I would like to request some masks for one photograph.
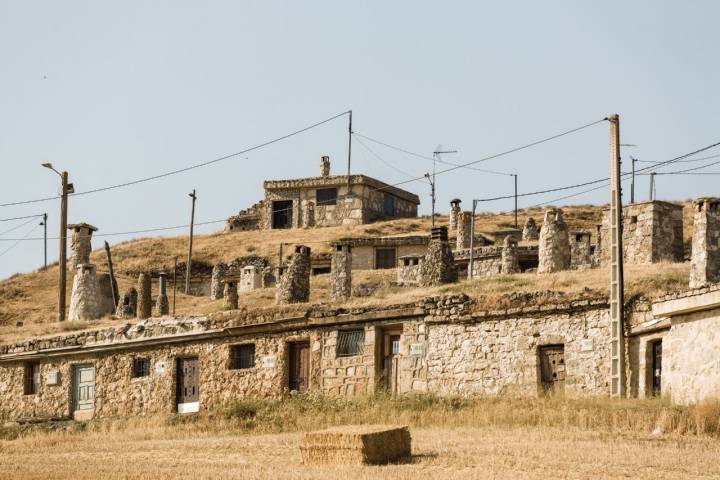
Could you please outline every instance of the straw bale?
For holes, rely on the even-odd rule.
[[[411,437],[407,426],[379,425],[349,425],[331,428],[324,430],[305,433],[301,439],[300,448],[303,463],[308,465],[339,464],[361,465],[366,464],[383,464],[410,456],[411,446]]]

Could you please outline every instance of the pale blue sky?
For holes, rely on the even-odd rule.
[[[46,161],[69,171],[77,191],[133,180],[235,152],[352,108],[355,131],[428,155],[438,144],[460,150],[451,161],[466,162],[617,113],[621,114],[622,142],[640,145],[627,153],[646,160],[664,160],[720,140],[720,69],[718,61],[720,3],[710,1],[402,2],[130,2],[0,1],[0,161],[3,168],[0,203],[56,195],[58,178],[39,164]],[[70,199],[70,222],[87,221],[107,233],[188,223],[189,190],[198,189],[197,221],[224,219],[262,197],[262,179],[316,175],[321,154],[330,154],[334,173],[344,170],[347,126],[343,118],[286,142],[202,169],[136,186]],[[478,166],[518,173],[521,192],[586,181],[608,175],[608,128],[603,123],[577,134]],[[448,199],[458,196],[468,208],[472,198],[512,193],[512,178],[461,170],[438,178],[438,207],[446,212]],[[658,178],[658,199],[678,199],[717,194],[717,176],[667,176]],[[26,240],[0,258],[0,278],[42,265],[42,242]],[[353,169],[393,183],[405,180],[355,143]],[[57,236],[58,200],[44,203],[0,208],[0,218],[49,212],[49,236]],[[421,175],[430,168],[427,161],[372,146],[383,159],[412,174]],[[604,203],[609,194],[603,189],[572,199],[568,203]],[[422,196],[421,214],[429,213],[428,185],[418,182],[405,187]],[[561,196],[557,193],[523,199],[519,206],[532,205]],[[482,210],[510,210],[511,199],[481,206]],[[17,239],[28,233],[33,223],[0,237]],[[647,198],[647,179],[638,179],[638,198]],[[49,260],[57,259],[57,241],[49,241]],[[1,222],[0,233],[22,223]],[[111,244],[136,236],[108,237]],[[217,225],[197,228],[205,233],[222,227]],[[0,241],[0,253],[12,243]]]

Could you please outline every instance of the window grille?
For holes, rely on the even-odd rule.
[[[327,205],[336,205],[337,199],[337,188],[327,188],[325,189],[317,189],[316,194],[316,202],[318,206]]]
[[[365,330],[354,330],[352,331],[339,331],[338,336],[336,350],[337,356],[345,356],[360,355],[364,353]]]
[[[236,345],[231,347],[230,369],[245,369],[255,367],[255,344],[245,344],[243,345]]]
[[[137,378],[149,376],[150,372],[150,358],[134,358],[132,368],[132,377]]]

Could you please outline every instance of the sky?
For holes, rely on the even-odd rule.
[[[623,171],[630,170],[630,156],[646,161],[664,161],[720,141],[720,65],[717,61],[719,2],[621,1],[396,2],[280,1],[179,1],[127,2],[0,0],[0,128],[1,204],[56,196],[59,189],[59,176],[39,165],[45,161],[69,173],[76,192],[133,181],[236,153],[352,109],[354,132],[429,157],[438,146],[459,152],[442,157],[446,162],[467,163],[618,114],[623,146]],[[197,189],[196,222],[220,221],[263,198],[262,180],[318,175],[320,156],[330,155],[334,174],[345,172],[347,159],[347,115],[286,140],[190,171],[148,182],[69,198],[69,223],[89,222],[105,234],[188,224],[191,190]],[[474,165],[478,168],[517,174],[520,194],[607,177],[609,166],[609,127],[605,121],[569,135]],[[353,141],[351,169],[395,184],[433,170],[431,160],[401,153],[355,135]],[[38,219],[0,222],[0,278],[36,269],[43,264],[42,228]],[[447,212],[449,199],[459,197],[468,210],[473,200],[513,194],[513,177],[460,169],[437,176],[437,211]],[[680,200],[719,193],[714,175],[669,175],[656,177],[657,199]],[[0,219],[48,213],[48,262],[58,260],[59,200],[0,207]],[[555,200],[588,188],[519,198],[520,208],[554,200],[554,204],[606,203],[610,193],[604,188],[559,201]],[[148,235],[181,235],[187,228],[149,234],[111,235],[94,239],[94,248]],[[420,214],[430,214],[429,185],[415,180],[402,186],[421,196]],[[512,199],[480,203],[478,211],[509,211],[514,207]],[[647,200],[649,177],[637,177],[636,200]],[[196,227],[199,234],[222,229],[222,222]],[[681,164],[686,169],[713,162],[709,160]],[[658,171],[677,171],[681,167],[671,164]],[[699,158],[720,154],[717,147]],[[720,165],[699,171],[720,172]],[[629,201],[629,185],[625,186],[624,201]]]

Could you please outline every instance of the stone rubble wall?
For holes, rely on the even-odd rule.
[[[447,283],[452,283],[458,281],[458,274],[454,262],[453,254],[447,241],[438,240],[432,239],[420,267],[420,273],[421,279],[420,286],[435,286]]]
[[[99,284],[94,265],[90,264],[82,264],[77,267],[75,276],[74,276],[68,316],[68,321],[95,320],[101,318],[104,313],[106,313],[107,305],[106,299],[101,293]]]
[[[692,243],[691,266],[689,284],[689,288],[697,288],[720,281],[720,199],[714,198],[700,198],[693,201],[694,217]]]
[[[564,222],[561,209],[551,209],[546,209],[543,225],[540,232],[539,245],[539,256],[538,273],[548,273],[566,270],[570,269],[570,248],[568,230],[568,225]]]
[[[592,255],[591,236],[589,232],[581,231],[575,231],[570,234],[570,260],[571,268],[574,269],[590,268],[592,265]]]

